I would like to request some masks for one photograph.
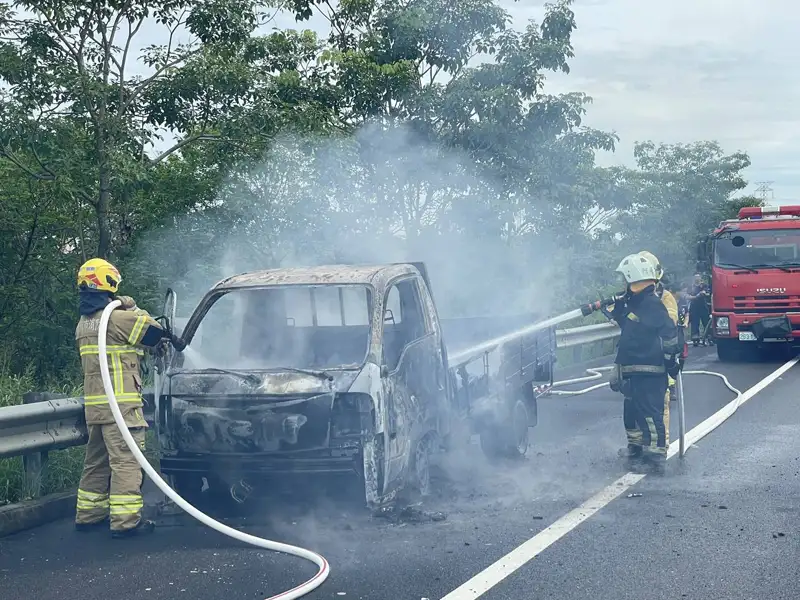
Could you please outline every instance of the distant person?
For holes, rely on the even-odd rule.
[[[697,347],[703,342],[710,319],[710,312],[708,303],[710,294],[707,286],[701,274],[695,274],[689,297],[690,304],[689,309],[691,337],[693,346]]]
[[[154,348],[167,338],[181,352],[186,344],[179,338],[168,333],[129,297],[116,296],[121,279],[119,271],[106,260],[94,258],[80,266],[77,278],[80,317],[76,330],[76,339],[80,354],[84,380],[85,416],[89,437],[85,453],[84,467],[77,494],[75,529],[83,531],[110,524],[112,538],[119,538],[154,531],[154,522],[142,519],[143,500],[141,492],[142,470],[125,442],[112,414],[102,381],[100,363],[98,340],[100,317],[105,307],[115,299],[121,300],[123,309],[111,312],[107,332],[107,349],[110,374],[119,408],[134,440],[144,449],[147,424],[144,418],[139,357],[144,347]]]
[[[624,278],[627,284],[626,293],[616,299],[611,316],[619,324],[621,331],[615,362],[616,368],[611,384],[613,389],[622,393],[625,399],[623,413],[628,445],[622,455],[635,463],[639,461],[657,473],[664,473],[667,449],[667,436],[665,428],[665,398],[667,394],[668,376],[676,376],[680,368],[678,357],[681,350],[676,327],[664,305],[654,292],[659,279],[657,263],[639,253],[624,258],[616,269]]]

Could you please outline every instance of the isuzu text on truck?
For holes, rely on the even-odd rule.
[[[767,344],[800,345],[800,206],[748,207],[740,209],[737,219],[723,221],[699,248],[698,259],[710,263],[712,278],[712,325],[719,359],[723,361],[735,360],[744,356],[751,350],[761,349]]]
[[[491,455],[523,455],[528,448],[528,429],[537,423],[537,398],[552,382],[555,347],[555,328],[513,333],[535,321],[530,317],[440,320],[423,263],[368,266],[331,266],[267,270],[228,277],[214,286],[198,304],[180,335],[190,344],[183,354],[168,350],[156,366],[155,425],[160,445],[160,468],[180,494],[192,498],[206,486],[229,497],[243,484],[249,489],[270,486],[270,480],[326,474],[354,475],[363,487],[363,499],[370,508],[381,508],[407,488],[424,494],[428,490],[430,454],[471,432],[479,434],[484,451]],[[174,294],[168,293],[167,319],[175,323]]]

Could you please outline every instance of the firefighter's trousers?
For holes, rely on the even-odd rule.
[[[87,524],[98,522],[110,516],[111,529],[117,531],[131,529],[139,523],[143,506],[141,491],[143,475],[140,467],[124,440],[116,424],[88,425],[89,437],[85,455],[84,470],[80,481],[77,498],[76,523]],[[144,449],[146,428],[130,428],[130,432],[140,448]]]
[[[667,374],[633,373],[625,376],[623,418],[628,445],[641,447],[644,452],[666,455],[668,443],[669,395],[667,387]]]

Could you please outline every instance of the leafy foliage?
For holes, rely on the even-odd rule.
[[[550,313],[617,285],[612,269],[623,253],[648,248],[678,275],[692,271],[694,240],[745,199],[731,200],[745,186],[740,174],[750,161],[744,153],[727,154],[714,142],[667,146],[649,142],[636,145],[637,169],[596,167],[595,151],[615,149],[616,135],[587,127],[583,121],[592,99],[579,92],[555,95],[545,90],[548,73],[568,73],[576,20],[568,0],[548,4],[542,21],[516,30],[496,0],[286,0],[270,3],[253,0],[117,0],[101,3],[27,1],[0,4],[0,217],[0,331],[3,357],[14,373],[31,371],[39,381],[76,374],[74,272],[88,256],[108,256],[122,268],[125,291],[157,313],[166,286],[177,288],[183,312],[214,280],[237,271],[290,264],[424,260],[430,263],[438,303],[450,314],[530,310]],[[296,14],[298,29],[268,30],[271,17],[284,8]],[[331,26],[326,38],[301,28],[304,19],[321,14]],[[162,27],[164,43],[141,48],[145,28]]]

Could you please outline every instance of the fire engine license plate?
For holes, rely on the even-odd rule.
[[[739,332],[738,337],[740,341],[756,341],[756,337],[755,336],[752,332],[748,332],[746,331],[744,332]]]

